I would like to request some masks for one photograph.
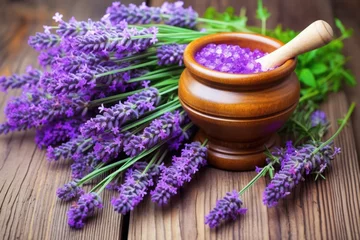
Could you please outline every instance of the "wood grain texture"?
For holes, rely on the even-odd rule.
[[[244,203],[249,209],[247,215],[236,221],[223,226],[215,230],[211,230],[204,225],[204,216],[215,206],[216,200],[224,196],[226,192],[243,187],[256,174],[248,172],[242,173],[226,172],[210,168],[205,169],[174,198],[167,207],[158,207],[147,198],[130,216],[129,239],[294,239],[360,239],[360,231],[357,226],[360,222],[359,188],[360,180],[359,176],[360,171],[354,136],[354,131],[350,124],[335,141],[336,145],[342,148],[342,153],[334,162],[333,167],[326,173],[327,181],[321,180],[315,182],[310,179],[297,188],[293,194],[283,201],[275,208],[267,209],[261,202],[262,195],[266,182],[262,179],[244,195]],[[281,22],[286,27],[300,30],[316,19],[322,19],[333,23],[333,11],[331,2],[327,0],[283,1],[278,0],[265,3],[272,15],[268,23],[268,27],[275,27],[276,23]],[[337,94],[332,94],[322,107],[328,115],[329,119],[333,124],[329,132],[328,136],[336,130],[337,119],[342,117],[347,110],[348,106],[346,95],[342,92]],[[240,7],[245,6],[250,14],[255,13],[256,1],[185,1],[187,5],[192,5],[201,15],[207,6],[213,6],[221,10],[228,6]],[[249,24],[259,24],[253,17],[249,16]],[[162,0],[152,0],[153,5],[160,5]],[[350,67],[357,71],[353,65],[358,63],[354,62]],[[338,1],[339,8],[343,1]],[[353,95],[352,99],[360,99]],[[353,2],[349,0],[347,4]]]
[[[66,162],[50,163],[46,160],[45,152],[36,148],[34,141],[34,131],[15,133],[0,137],[0,239],[57,239],[61,240],[66,239],[121,239],[122,233],[122,223],[123,217],[114,212],[109,202],[113,193],[105,192],[103,199],[106,204],[103,210],[94,218],[89,221],[84,231],[76,231],[68,228],[66,212],[72,203],[63,203],[57,199],[55,193],[57,188],[70,180],[70,163]],[[42,25],[51,24],[51,17],[57,11],[63,14],[65,20],[74,15],[78,19],[86,20],[90,17],[98,20],[104,13],[107,6],[111,4],[112,0],[100,1],[72,1],[68,0],[46,1],[34,1],[15,1],[17,3],[1,2],[0,17],[0,75],[7,75],[24,72],[27,65],[36,65],[37,53],[27,45],[28,37],[38,31],[42,31]],[[11,91],[7,94],[1,92],[0,99],[0,108],[4,109],[7,101],[14,95],[18,95],[20,91]],[[0,116],[1,123],[6,119],[2,110]]]

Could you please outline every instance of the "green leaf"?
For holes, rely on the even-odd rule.
[[[313,74],[318,75],[325,73],[328,69],[327,65],[324,65],[326,64],[319,62],[321,63],[314,63],[310,68]]]
[[[268,12],[267,8],[263,7],[263,4],[262,0],[258,0],[258,6],[256,12],[256,18],[260,20],[265,20],[270,17],[271,14]]]
[[[208,7],[205,12],[203,17],[209,19],[213,19],[215,15],[217,12],[215,8],[213,7]]]
[[[347,38],[351,37],[353,33],[353,29],[349,28],[350,29],[346,29],[342,22],[339,19],[335,18],[335,23],[337,27],[338,27],[341,32],[342,36],[342,38]]]
[[[355,86],[356,84],[357,83],[354,75],[349,72],[351,71],[342,70],[341,72],[343,77],[344,77],[346,83],[350,85],[351,86]]]
[[[306,85],[312,87],[316,87],[317,85],[317,83],[313,74],[310,69],[306,68],[305,68],[301,70],[299,77],[300,81],[304,83]]]

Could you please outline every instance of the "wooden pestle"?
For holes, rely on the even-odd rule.
[[[287,60],[295,57],[298,55],[312,50],[323,46],[329,43],[333,38],[333,31],[330,25],[326,22],[322,20],[317,20],[311,24],[293,39],[289,42],[283,46],[270,53],[263,57],[257,60],[262,66],[262,70],[266,71],[271,68],[279,66]]]

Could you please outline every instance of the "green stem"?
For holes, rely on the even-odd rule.
[[[142,158],[145,157],[155,151],[163,145],[166,141],[165,139],[164,141],[162,141],[149,150],[145,150],[137,156],[133,158],[113,173],[109,175],[105,178],[92,189],[91,188],[90,192],[93,192],[101,186],[101,187],[97,192],[99,195],[101,192],[106,186],[109,183],[121,172],[125,170],[131,166],[136,162]]]
[[[231,26],[235,28],[240,31],[245,32],[253,32],[247,28],[238,26],[236,25],[232,22],[227,22],[210,19],[202,18],[197,18],[197,21],[200,22],[205,23],[216,24],[222,26]]]
[[[160,92],[160,94],[161,96],[173,91],[178,89],[178,85],[175,85],[175,86],[168,89],[164,91]]]
[[[247,185],[242,189],[239,191],[239,195],[243,194],[246,190],[247,190],[259,179],[263,176],[265,175],[275,162],[271,162],[263,168]]]
[[[157,60],[153,60],[153,61],[148,62],[131,66],[124,68],[114,70],[99,74],[95,75],[95,78],[101,77],[117,73],[124,72],[129,70],[136,69],[143,67],[154,65],[157,65]]]
[[[317,148],[312,152],[312,155],[314,155],[318,152],[324,147],[331,143],[340,133],[346,125],[351,116],[353,111],[354,111],[356,104],[354,101],[350,106],[348,111],[340,126],[336,132],[326,141],[323,143]]]
[[[314,90],[316,91],[310,93],[303,96],[299,99],[299,102],[302,102],[313,97],[318,95],[320,92],[318,90]]]
[[[180,107],[181,107],[181,105],[178,101],[178,98],[174,98],[176,99],[172,100],[173,105],[171,105],[168,107],[159,111],[157,111],[154,113],[133,123],[127,125],[123,127],[121,131],[123,132],[135,127],[141,125],[158,117],[167,112],[172,111]]]
[[[289,120],[293,122],[302,129],[310,136],[313,141],[316,141],[314,137],[308,130],[305,126],[296,120],[292,118]]]

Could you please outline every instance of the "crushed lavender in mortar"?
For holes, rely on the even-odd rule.
[[[262,57],[267,54],[257,49],[253,51],[248,48],[242,48],[238,45],[218,44],[208,44],[196,53],[195,57],[196,61],[207,68],[218,71],[227,73],[244,74],[255,73],[262,72],[260,63],[255,62],[255,60]]]

